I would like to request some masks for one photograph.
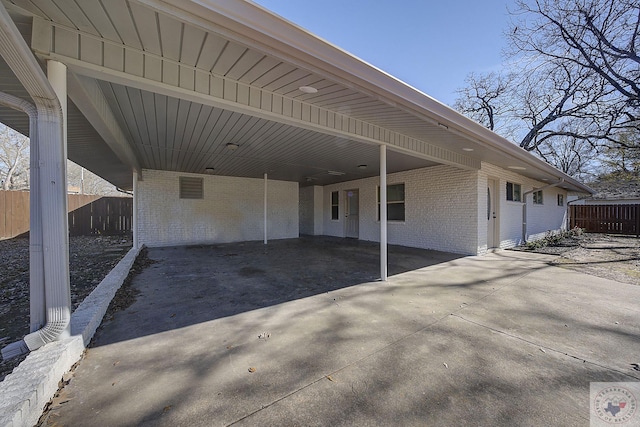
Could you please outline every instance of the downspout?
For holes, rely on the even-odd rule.
[[[67,235],[68,231],[67,214],[59,208],[59,198],[66,197],[66,180],[64,163],[62,169],[56,162],[64,162],[64,143],[63,114],[60,102],[57,96],[25,41],[2,4],[0,4],[0,54],[32,98],[37,109],[37,134],[39,138],[40,187],[38,196],[42,203],[42,230],[44,253],[43,257],[45,286],[46,323],[42,328],[27,335],[23,340],[10,344],[1,350],[4,360],[37,349],[45,344],[62,338],[69,334],[71,312],[69,287]]]
[[[29,237],[30,242],[29,259],[30,266],[29,270],[30,286],[30,333],[40,329],[45,323],[46,318],[45,311],[45,296],[44,267],[42,241],[42,229],[41,206],[38,198],[40,185],[39,180],[39,153],[37,131],[37,110],[35,106],[27,101],[9,94],[0,92],[0,103],[10,108],[23,112],[29,116],[30,160],[30,214]]]
[[[565,182],[565,178],[561,178],[558,182],[546,185],[542,187],[533,189],[522,194],[523,199],[522,222],[522,242],[526,242],[527,230],[527,207],[526,196],[535,192],[560,185]]]

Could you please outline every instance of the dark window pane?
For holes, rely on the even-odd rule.
[[[339,210],[338,206],[332,206],[332,220],[338,220]]]
[[[337,192],[332,192],[331,195],[331,201],[332,205],[338,205],[339,201],[339,193]]]
[[[506,199],[512,201],[514,200],[513,195],[513,184],[509,182],[507,182],[506,185]]]
[[[519,184],[515,184],[507,181],[506,186],[506,200],[513,201],[521,201],[521,185]]]
[[[397,184],[395,185],[391,185],[387,187],[387,202],[395,202],[404,201],[405,197],[404,192],[404,184]]]
[[[387,215],[389,221],[405,221],[405,203],[394,203],[392,204],[388,204]]]

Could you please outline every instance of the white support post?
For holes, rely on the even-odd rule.
[[[267,197],[268,187],[268,177],[267,173],[264,173],[264,242],[265,246],[268,242],[267,233],[267,211],[268,205],[267,201],[268,201]]]
[[[65,65],[56,61],[47,61],[47,77],[61,104],[63,121],[61,134],[61,123],[39,114],[38,123],[40,174],[40,198],[42,205],[42,220],[45,284],[45,292],[47,304],[47,319],[70,319],[71,304],[70,299],[69,264],[67,182],[66,169],[66,102],[67,98],[66,81],[67,70]],[[67,323],[58,338],[63,338],[70,334],[70,323]]]
[[[380,148],[380,275],[382,281],[387,281],[387,176],[386,145],[381,145]]]
[[[139,248],[137,225],[138,221],[137,215],[138,217],[138,174],[135,170],[133,173],[133,210],[132,223],[133,245],[134,250]]]
[[[67,153],[67,100],[68,93],[67,86],[67,66],[59,61],[47,60],[47,77],[52,87],[58,98],[62,110],[63,124],[63,156],[65,167],[64,169],[66,181],[66,164],[68,156]],[[65,196],[67,193],[67,189],[65,186]]]

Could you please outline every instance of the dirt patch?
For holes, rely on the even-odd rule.
[[[0,241],[0,301],[0,348],[20,339],[29,332],[29,238],[15,238]],[[69,239],[70,269],[70,283],[72,310],[75,310],[78,306],[95,288],[129,250],[132,246],[131,236],[76,236]],[[4,379],[26,356],[0,362],[0,381]]]
[[[589,235],[581,242],[579,246],[563,253],[553,264],[600,277],[611,279],[619,282],[640,285],[640,238],[597,234]]]
[[[141,273],[146,267],[155,263],[156,262],[148,257],[148,248],[142,247],[127,276],[111,301],[105,313],[104,319],[112,320],[114,315],[116,312],[125,310],[129,307],[136,301],[136,297],[139,295],[140,291],[132,286],[134,277]]]
[[[600,277],[631,284],[640,285],[640,239],[630,236],[590,233],[579,236],[569,237],[561,240],[556,244],[532,250],[530,252],[559,255],[551,264]],[[528,250],[521,247],[516,250]]]

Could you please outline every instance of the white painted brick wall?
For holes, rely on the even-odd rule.
[[[321,235],[323,228],[323,188],[320,186],[310,186],[300,188],[299,193],[299,199],[300,203],[299,212],[299,224],[300,234],[313,235]]]
[[[322,235],[324,232],[324,189],[320,186],[314,186],[314,231],[313,235]]]
[[[143,170],[143,180],[138,182],[137,225],[139,244],[150,246],[164,246],[206,243],[219,243],[239,241],[263,240],[264,180],[245,178],[202,175],[150,170]],[[299,234],[299,192],[297,183],[268,180],[268,239],[296,238]],[[204,179],[204,198],[200,200],[179,199],[179,176],[200,177]]]
[[[487,178],[491,177],[498,180],[499,198],[498,202],[499,210],[500,248],[509,248],[522,243],[522,203],[509,201],[506,200],[506,181],[521,185],[522,193],[548,185],[548,182],[537,181],[487,163],[483,163],[480,173],[479,188],[484,189],[482,194],[486,195]],[[526,195],[527,209],[527,240],[534,240],[543,237],[548,230],[557,231],[566,228],[566,208],[567,191],[559,187],[552,187],[543,190],[543,205],[534,205],[532,194]],[[485,242],[485,246],[479,245],[479,253],[486,249],[486,196],[479,198],[479,242]],[[557,194],[563,194],[565,202],[563,207],[557,205]]]
[[[310,235],[314,235],[314,186],[307,187],[303,187],[299,189],[299,230],[300,234]]]
[[[393,244],[446,251],[465,254],[476,254],[478,243],[477,223],[478,217],[478,172],[463,170],[448,166],[442,165],[392,174],[387,177],[388,185],[405,183],[405,222],[388,222],[388,242]],[[324,187],[324,234],[341,237],[345,236],[345,199],[347,190],[359,189],[359,236],[361,240],[379,241],[380,224],[377,218],[377,188],[380,178],[374,177]],[[331,220],[330,200],[332,191],[340,191],[339,220]]]

